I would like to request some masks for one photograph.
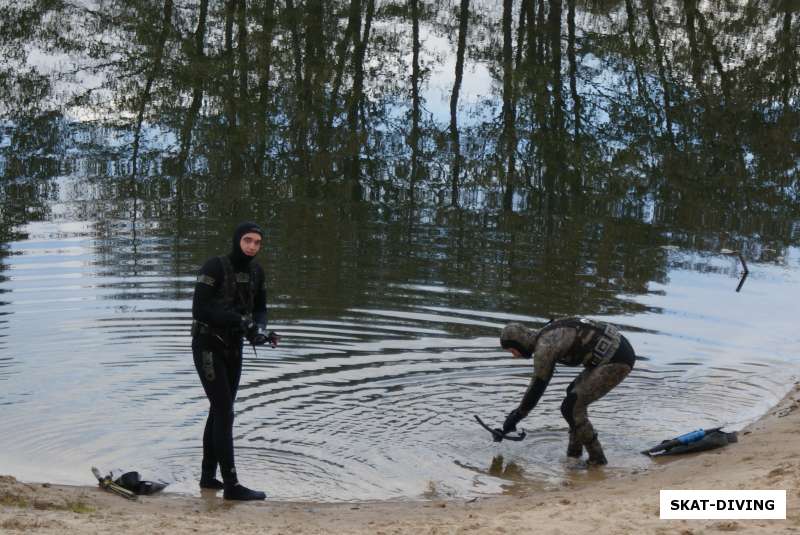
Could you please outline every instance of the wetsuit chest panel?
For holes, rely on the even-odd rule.
[[[253,307],[256,292],[255,288],[256,284],[256,266],[252,263],[248,272],[235,272],[230,259],[226,256],[219,257],[223,270],[224,276],[220,294],[218,298],[221,303],[225,308],[238,311],[243,314],[251,314]]]

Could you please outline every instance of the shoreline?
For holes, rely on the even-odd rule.
[[[444,533],[500,533],[535,530],[547,533],[706,533],[739,531],[749,533],[800,533],[800,384],[796,384],[782,400],[759,419],[739,432],[739,442],[722,448],[701,453],[654,460],[655,468],[616,478],[584,478],[553,490],[530,490],[515,495],[463,500],[316,503],[312,502],[226,502],[211,491],[198,497],[167,493],[140,497],[135,503],[92,486],[69,486],[20,482],[10,475],[0,475],[0,532],[96,534],[105,531],[184,534],[205,533],[283,533],[300,534],[345,533],[363,534]],[[659,493],[660,489],[770,489],[787,491],[786,520],[659,520]]]

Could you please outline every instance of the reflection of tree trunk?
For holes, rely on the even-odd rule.
[[[225,7],[225,25],[224,29],[225,49],[223,54],[227,76],[226,84],[227,88],[226,101],[228,109],[229,126],[235,126],[236,120],[236,109],[234,85],[235,71],[235,67],[233,57],[233,29],[236,4],[236,0],[226,0]]]
[[[173,0],[165,0],[163,9],[162,26],[156,45],[153,52],[153,64],[146,81],[144,90],[139,101],[133,141],[132,153],[132,177],[135,177],[137,173],[137,163],[140,146],[141,133],[145,110],[151,94],[154,81],[159,76],[161,69],[165,44],[171,28],[171,19],[173,7]]]
[[[633,63],[636,82],[636,89],[646,113],[649,113],[651,109],[658,116],[658,108],[651,98],[642,72],[641,57],[640,50],[636,42],[635,34],[636,30],[636,14],[634,10],[632,0],[625,0],[627,18],[626,23],[630,53]]]
[[[205,58],[204,49],[205,35],[208,10],[208,0],[201,0],[200,5],[199,17],[197,27],[194,36],[195,53],[197,57],[202,59]]]
[[[570,89],[573,101],[574,123],[574,135],[577,141],[580,131],[580,120],[581,104],[580,97],[577,90],[577,68],[575,48],[575,0],[568,0],[568,15],[567,19],[568,25],[568,50],[567,50],[569,65]]]
[[[537,28],[541,29],[544,28],[545,22],[545,5],[544,0],[539,0],[539,4],[537,16]],[[537,43],[537,63],[541,65],[544,61],[545,49],[544,51],[545,40],[540,38]]]
[[[355,41],[354,37],[360,30],[360,1],[353,1],[351,5],[348,21],[342,40],[337,44],[336,49],[337,65],[331,92],[331,106],[334,111],[338,109],[338,97],[348,54],[347,53],[348,47],[351,40]],[[333,118],[332,116],[328,122],[332,122]]]
[[[529,6],[532,4],[533,0],[522,0],[520,8],[517,36],[517,45],[515,65],[518,70],[521,68],[522,54],[525,47],[523,45],[526,38]]]
[[[691,60],[691,69],[694,82],[700,94],[705,98],[704,80],[702,72],[702,62],[697,43],[697,38],[695,24],[696,4],[697,0],[684,0],[684,6],[686,22],[686,29],[690,52]]]
[[[353,28],[361,26],[361,5],[354,6],[355,2],[350,3],[350,13],[347,19],[347,26],[341,39],[336,45],[335,53],[336,65],[333,76],[327,114],[319,128],[319,153],[324,156],[328,155],[332,143],[333,131],[333,122],[340,110],[339,105],[339,92],[342,86],[342,79],[344,75],[344,69],[347,62],[347,51],[351,41],[355,41]],[[333,168],[329,165],[325,170],[326,177],[330,178],[333,174]]]
[[[355,33],[355,28],[360,28],[360,3],[356,2],[351,2],[347,25],[342,38],[337,44],[335,50],[335,56],[337,60],[329,101],[328,111],[328,115],[321,129],[320,140],[320,153],[325,154],[327,153],[332,142],[333,128],[333,123],[337,114],[339,113],[339,94],[341,86],[348,55],[347,53],[350,41],[352,40]],[[329,168],[326,172],[330,175],[333,170]]]
[[[704,38],[704,45],[720,78],[720,85],[725,98],[726,104],[730,104],[730,86],[727,74],[723,68],[719,52],[714,44],[712,36],[704,17],[700,11],[696,11],[695,15]]]
[[[526,87],[529,93],[533,119],[529,136],[527,156],[524,161],[526,169],[526,178],[529,185],[533,185],[537,181],[535,174],[542,169],[541,161],[542,145],[541,136],[546,120],[545,108],[547,99],[546,88],[546,81],[541,68],[543,59],[544,25],[544,0],[538,0],[538,8],[536,0],[533,0],[528,6],[528,43],[526,69]]]
[[[421,106],[419,92],[420,75],[419,56],[420,47],[419,36],[419,11],[418,0],[410,0],[411,7],[412,27],[412,126],[409,139],[412,153],[411,166],[410,189],[410,197],[413,203],[414,197],[414,189],[418,178],[419,168],[419,140],[420,136],[419,129]]]
[[[797,53],[797,49],[794,45],[794,37],[796,34],[792,32],[792,9],[790,0],[784,0],[782,6],[784,10],[783,25],[781,33],[779,34],[778,41],[782,43],[784,48],[779,65],[782,73],[782,101],[784,108],[788,110],[790,102],[789,98],[791,89],[795,83],[796,63],[794,58]]]
[[[536,9],[535,0],[529,0],[522,5],[521,9],[523,10],[527,20],[526,26],[527,30],[527,40],[525,52],[526,56],[526,67],[525,71],[526,81],[526,86],[530,89],[533,85],[533,76],[534,78],[533,68],[535,64],[537,40]]]
[[[237,5],[237,23],[238,29],[237,40],[237,44],[239,56],[239,96],[243,103],[246,101],[248,93],[248,82],[247,84],[249,69],[248,61],[247,38],[247,21],[246,0],[238,0]]]
[[[304,18],[305,54],[303,94],[303,102],[309,111],[313,104],[313,89],[315,82],[315,74],[319,76],[320,60],[320,43],[324,37],[322,34],[323,30],[321,22],[323,16],[321,0],[308,0],[306,3],[306,14]]]
[[[459,186],[461,167],[461,162],[460,141],[457,120],[457,111],[460,88],[463,77],[463,68],[466,45],[466,37],[468,28],[469,6],[469,0],[461,0],[461,5],[459,19],[459,28],[457,52],[455,71],[455,79],[450,101],[450,134],[453,154],[452,169],[451,173],[452,179],[451,204],[458,207],[459,201]]]
[[[192,93],[192,99],[181,134],[181,146],[178,159],[178,169],[182,174],[185,170],[186,162],[191,144],[194,124],[202,103],[203,93],[203,83],[204,77],[193,72],[194,87]],[[197,27],[194,35],[195,45],[195,51],[193,59],[202,65],[205,65],[204,42],[206,27],[208,8],[208,0],[201,0],[199,16]],[[206,72],[203,67],[200,72]]]
[[[504,0],[502,24],[503,30],[503,126],[502,143],[506,158],[506,163],[503,205],[504,209],[508,210],[512,208],[515,177],[515,156],[516,152],[515,117],[513,86],[512,15],[513,0]]]
[[[368,0],[365,21],[363,36],[361,40],[360,48],[356,53],[359,67],[357,73],[360,80],[358,84],[359,89],[356,101],[358,106],[362,106],[363,94],[363,80],[364,70],[363,68],[365,61],[367,46],[369,41],[371,30],[371,26],[375,10],[375,0]]]
[[[551,54],[553,97],[553,128],[559,133],[563,131],[564,127],[563,113],[564,107],[562,88],[561,61],[561,32],[562,0],[551,0],[548,21],[550,36]]]
[[[544,177],[545,187],[549,196],[554,194],[555,182],[564,166],[564,127],[561,64],[561,31],[562,0],[551,0],[547,23],[547,32],[550,51],[550,67],[549,71],[552,89],[552,94],[550,102],[550,125],[544,125],[542,148],[542,154],[545,170]],[[541,91],[543,95],[547,89],[543,87]]]
[[[226,92],[225,97],[228,132],[227,138],[228,158],[231,167],[230,172],[232,176],[240,176],[242,164],[237,117],[238,116],[236,96],[235,64],[233,46],[233,30],[236,12],[236,0],[226,0],[225,7],[225,26],[224,30],[225,48],[223,55],[226,69]]]
[[[357,26],[355,34],[360,40],[354,50],[353,63],[354,79],[350,102],[348,108],[348,122],[351,127],[351,131],[356,132],[359,128],[359,114],[363,96],[364,66],[364,62],[374,9],[375,4],[375,0],[368,0],[365,20],[363,38],[360,34],[360,28]]]
[[[250,135],[250,107],[248,101],[248,88],[249,62],[247,44],[248,40],[247,27],[247,21],[246,0],[238,0],[236,8],[237,10],[237,37],[239,81],[239,94],[238,98],[240,102],[238,114],[238,133],[240,143],[238,159],[242,160],[249,146]]]
[[[357,86],[357,82],[363,82],[363,78],[356,78],[356,71],[363,66],[357,58],[360,47],[361,29],[361,0],[351,0],[350,20],[352,24],[353,46],[353,56],[351,63],[353,71],[354,82],[346,101],[348,133],[345,143],[347,178],[357,185],[360,179],[360,156],[358,138],[358,126],[357,113],[358,107],[354,103],[361,90]]]
[[[301,173],[305,174],[308,162],[306,146],[307,130],[307,111],[304,106],[303,97],[304,80],[303,75],[303,56],[299,26],[300,11],[293,0],[286,0],[286,6],[294,64],[294,75],[296,103],[293,115],[294,119],[293,128],[293,145]]]
[[[324,14],[322,0],[308,0],[306,4],[305,27],[305,41],[306,45],[305,62],[304,91],[303,98],[311,129],[315,134],[315,141],[317,149],[325,142],[320,141],[323,134],[324,114],[320,99],[319,85],[324,84],[327,79],[327,70],[325,64],[323,43],[325,39],[324,31],[322,23]],[[319,176],[318,167],[316,164],[312,172],[313,177]],[[315,158],[315,163],[319,162],[318,158]],[[311,120],[316,120],[315,126]],[[318,151],[317,156],[322,153]]]
[[[362,37],[360,27],[360,15],[358,24],[353,28],[356,43],[352,60],[353,74],[353,86],[348,105],[348,123],[350,134],[349,144],[350,168],[350,179],[354,182],[353,197],[360,197],[360,167],[361,137],[359,116],[363,98],[364,66],[367,45],[371,29],[371,25],[375,7],[375,0],[368,0],[363,33]],[[360,13],[360,0],[354,0],[354,3],[358,3],[358,12]]]
[[[263,29],[261,43],[259,65],[261,70],[260,77],[260,91],[258,105],[258,138],[256,160],[256,170],[259,174],[263,172],[263,164],[267,148],[267,137],[268,105],[270,97],[269,81],[272,62],[272,44],[274,28],[276,22],[274,0],[265,0],[262,25]]]
[[[294,60],[294,76],[296,95],[302,94],[303,75],[303,64],[301,42],[298,25],[299,11],[294,4],[294,0],[286,0],[286,4],[291,38],[291,43]]]
[[[662,86],[664,105],[664,113],[668,140],[674,144],[672,113],[671,92],[666,73],[665,59],[655,14],[655,9],[653,0],[646,0],[647,15],[648,19],[651,37],[654,45],[660,81]]]
[[[704,38],[704,46],[719,77],[724,101],[718,110],[718,116],[708,116],[710,125],[717,138],[722,138],[722,143],[713,151],[718,154],[722,153],[719,157],[719,162],[723,168],[736,167],[736,171],[745,177],[746,161],[745,152],[739,132],[738,118],[734,103],[731,98],[730,82],[728,76],[723,67],[719,51],[714,44],[712,35],[704,16],[697,10],[695,15]],[[736,174],[725,173],[725,178],[732,179]],[[724,153],[730,150],[730,154]]]

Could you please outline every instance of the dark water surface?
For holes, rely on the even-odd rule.
[[[498,346],[499,329],[510,320],[539,326],[553,316],[582,315],[613,322],[629,337],[640,358],[631,376],[589,411],[612,463],[601,473],[613,476],[653,465],[638,451],[665,438],[700,427],[741,428],[780,399],[800,373],[797,304],[800,300],[800,129],[798,16],[791,2],[766,2],[763,8],[727,2],[575,1],[460,2],[180,1],[84,2],[0,2],[0,373],[0,472],[28,480],[91,484],[90,467],[132,469],[169,481],[171,490],[195,493],[207,403],[193,367],[188,329],[195,270],[208,256],[227,251],[231,229],[242,219],[260,221],[268,230],[260,260],[268,273],[270,326],[284,335],[280,348],[247,349],[235,423],[238,467],[243,481],[279,499],[341,500],[484,496],[590,476],[565,464],[566,427],[558,408],[575,370],[559,368],[539,406],[522,424],[530,435],[521,443],[494,444],[472,415],[498,424],[523,396],[531,364],[510,359]],[[740,252],[751,270],[740,292]]]

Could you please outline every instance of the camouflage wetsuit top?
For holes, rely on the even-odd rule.
[[[530,383],[518,407],[511,412],[504,425],[504,431],[511,429],[535,407],[551,380],[556,364],[571,366],[585,366],[583,370],[567,389],[567,395],[561,406],[561,411],[570,428],[570,445],[567,455],[579,457],[583,445],[590,452],[590,461],[606,462],[595,432],[588,418],[587,406],[607,393],[617,385],[630,373],[635,361],[635,354],[629,342],[613,325],[583,318],[570,317],[551,321],[538,331],[527,328],[521,324],[513,323],[504,328],[501,338],[501,346],[507,349],[516,349],[524,356],[533,356],[534,373]]]
[[[535,355],[533,359],[534,372],[532,380],[520,404],[520,410],[525,416],[535,407],[550,381],[554,372],[556,364],[571,366],[584,366],[588,370],[603,364],[618,363],[625,364],[630,368],[634,366],[635,355],[627,339],[613,326],[609,324],[584,318],[570,317],[551,321],[538,331],[528,329],[519,324],[510,324],[504,331],[500,341],[503,346],[518,347],[525,356]]]

